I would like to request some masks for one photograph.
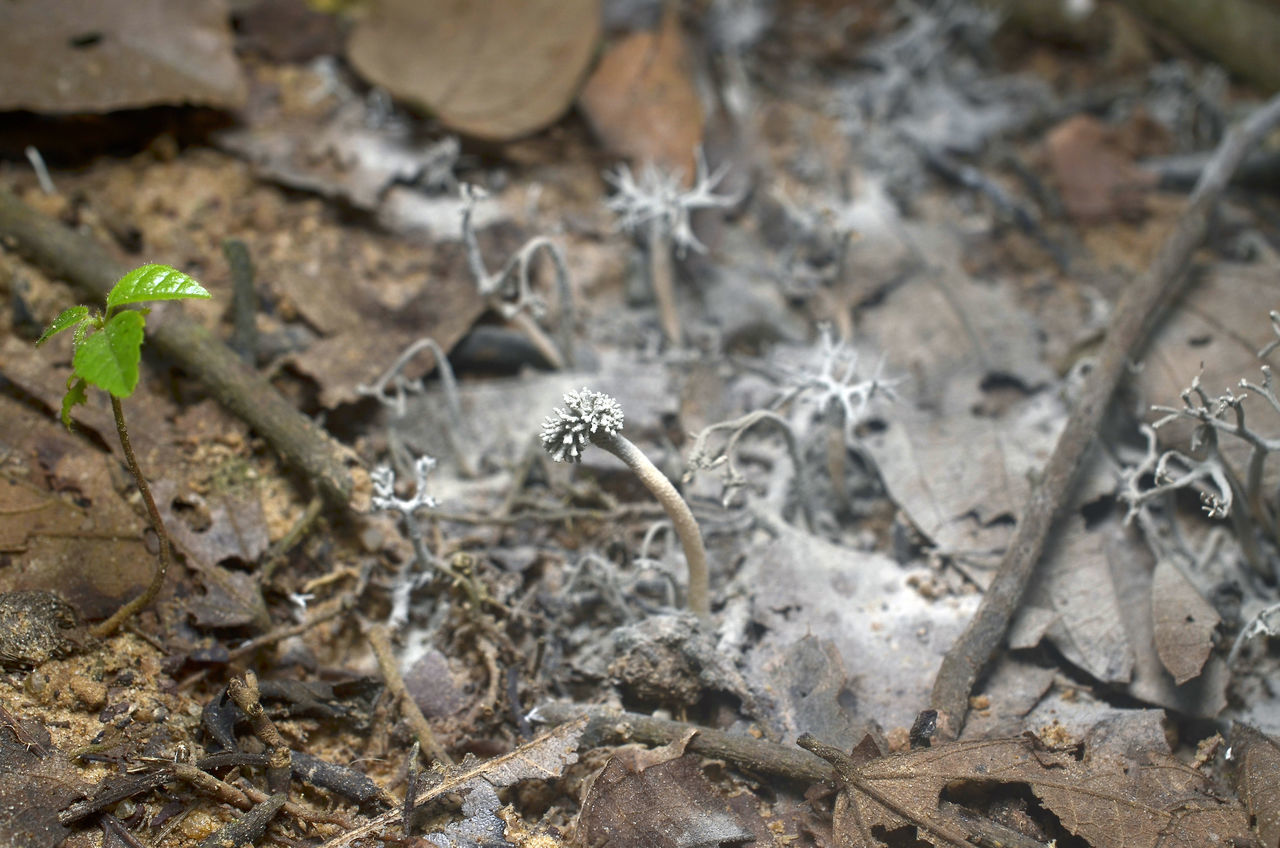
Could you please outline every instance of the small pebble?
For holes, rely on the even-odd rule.
[[[73,676],[69,683],[70,690],[83,706],[92,711],[100,710],[107,702],[107,685],[102,682],[83,677]]]

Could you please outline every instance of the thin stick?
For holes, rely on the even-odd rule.
[[[654,218],[648,224],[648,266],[651,285],[659,313],[661,325],[668,342],[672,347],[679,348],[683,343],[682,329],[676,299],[672,240],[664,222],[661,218]]]
[[[530,715],[530,720],[544,724],[561,724],[586,715],[588,723],[579,743],[581,748],[637,742],[652,745],[664,745],[687,737],[691,729],[697,731],[687,744],[687,750],[709,758],[722,759],[745,771],[776,776],[790,780],[811,783],[835,781],[835,771],[829,764],[816,756],[794,747],[678,721],[657,718],[642,714],[612,710],[601,706],[564,703],[552,703],[539,706]]]
[[[930,704],[950,719],[949,732],[958,735],[963,726],[969,695],[977,678],[999,648],[1040,556],[1054,520],[1068,500],[1077,471],[1130,359],[1153,324],[1161,306],[1172,298],[1193,254],[1206,235],[1214,208],[1243,157],[1280,121],[1280,96],[1274,97],[1237,128],[1230,130],[1202,175],[1179,222],[1160,247],[1148,271],[1127,287],[1121,298],[1082,395],[1057,442],[1038,485],[1034,489],[999,568],[973,619],[943,660],[934,684]]]
[[[386,625],[376,624],[369,628],[368,637],[383,676],[389,690],[400,704],[401,711],[412,730],[417,740],[430,756],[447,764],[453,764],[452,760],[436,739],[430,726],[417,704],[407,690],[391,648]]]
[[[120,443],[129,469],[139,489],[151,524],[159,540],[158,557],[151,581],[143,592],[121,607],[107,619],[90,630],[94,637],[101,639],[111,635],[126,621],[152,603],[162,588],[171,560],[171,543],[148,484],[141,470],[132,448],[120,399],[111,393],[110,398]]]

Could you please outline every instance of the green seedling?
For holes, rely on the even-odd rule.
[[[108,392],[123,454],[141,494],[152,526],[159,539],[159,557],[151,582],[145,590],[92,630],[94,636],[102,638],[113,633],[127,620],[154,600],[163,584],[171,559],[171,544],[147,482],[141,471],[131,445],[121,401],[134,393],[139,377],[139,367],[147,310],[121,309],[129,305],[153,301],[210,298],[210,294],[193,278],[169,266],[148,264],[128,272],[113,287],[107,296],[105,312],[99,313],[82,304],[64,310],[35,343],[39,346],[55,335],[68,330],[73,332],[72,374],[68,379],[61,414],[64,425],[71,429],[71,413],[74,407],[87,401],[87,388],[91,385]]]

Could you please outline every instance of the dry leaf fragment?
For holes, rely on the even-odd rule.
[[[1068,831],[1087,840],[1093,848],[1194,848],[1210,845],[1249,844],[1248,820],[1239,804],[1216,795],[1203,774],[1162,752],[1148,751],[1135,758],[1115,756],[1095,748],[1052,750],[1027,737],[962,742],[893,755],[858,766],[846,753],[805,735],[799,743],[835,765],[841,783],[833,827],[842,844],[873,846],[884,844],[874,834],[882,828],[891,831],[914,825],[920,837],[938,846],[971,847],[972,823],[938,806],[943,790],[956,784],[1026,784]]]
[[[68,839],[72,831],[59,821],[58,812],[69,803],[88,794],[91,788],[82,782],[78,770],[67,755],[55,748],[45,727],[35,720],[16,718],[0,705],[0,843],[15,848],[55,848]]]
[[[1179,685],[1199,675],[1213,648],[1213,634],[1221,620],[1216,610],[1190,582],[1180,569],[1167,560],[1160,560],[1156,566],[1153,578],[1151,601],[1156,650],[1161,662]]]
[[[1227,753],[1228,759],[1237,764],[1236,781],[1237,789],[1250,815],[1254,817],[1256,830],[1264,845],[1270,848],[1280,847],[1280,748],[1274,738],[1263,734],[1249,725],[1235,723],[1231,731],[1231,743]]]
[[[715,789],[701,772],[701,759],[694,755],[681,755],[687,738],[652,752],[631,748],[622,750],[613,756],[592,783],[584,800],[578,828],[580,843],[584,845],[608,845],[612,848],[692,848],[742,843],[753,839],[753,830],[740,814]]]
[[[1117,132],[1091,116],[1080,115],[1068,119],[1051,130],[1046,140],[1050,167],[1056,181],[1068,214],[1078,223],[1099,223],[1111,220],[1139,218],[1145,211],[1145,194],[1155,186],[1157,179],[1153,173],[1141,169],[1120,143]]]
[[[499,141],[517,138],[548,126],[569,108],[594,50],[600,32],[600,12],[597,0],[376,0],[369,16],[358,24],[348,47],[348,56],[360,74],[400,98],[431,110],[446,126],[472,136]]]
[[[186,0],[176,3],[165,0],[42,0],[38,2],[5,2],[0,8],[0,102],[0,110],[26,110],[55,113],[92,113],[160,105],[192,104],[226,108],[242,104],[247,90],[234,54],[226,0]]]
[[[668,13],[657,32],[636,32],[608,49],[582,90],[579,104],[588,122],[607,148],[638,163],[649,163],[692,179],[694,171],[694,151],[701,145],[704,118],[702,105],[690,75],[688,54],[677,17]]]

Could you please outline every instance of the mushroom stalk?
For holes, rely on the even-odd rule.
[[[661,504],[671,520],[684,551],[688,569],[688,582],[687,599],[689,608],[698,615],[705,617],[709,615],[709,581],[706,550],[696,521],[688,505],[670,481],[635,444],[620,434],[601,431],[592,436],[592,443],[616,456],[626,464]]]
[[[558,408],[543,422],[541,440],[544,448],[555,461],[579,462],[587,443],[593,443],[621,459],[659,501],[671,520],[684,549],[689,571],[688,607],[701,617],[709,616],[709,582],[706,552],[698,526],[688,505],[672,484],[634,444],[620,434],[624,420],[621,408],[610,395],[585,389],[565,393],[564,408]]]

